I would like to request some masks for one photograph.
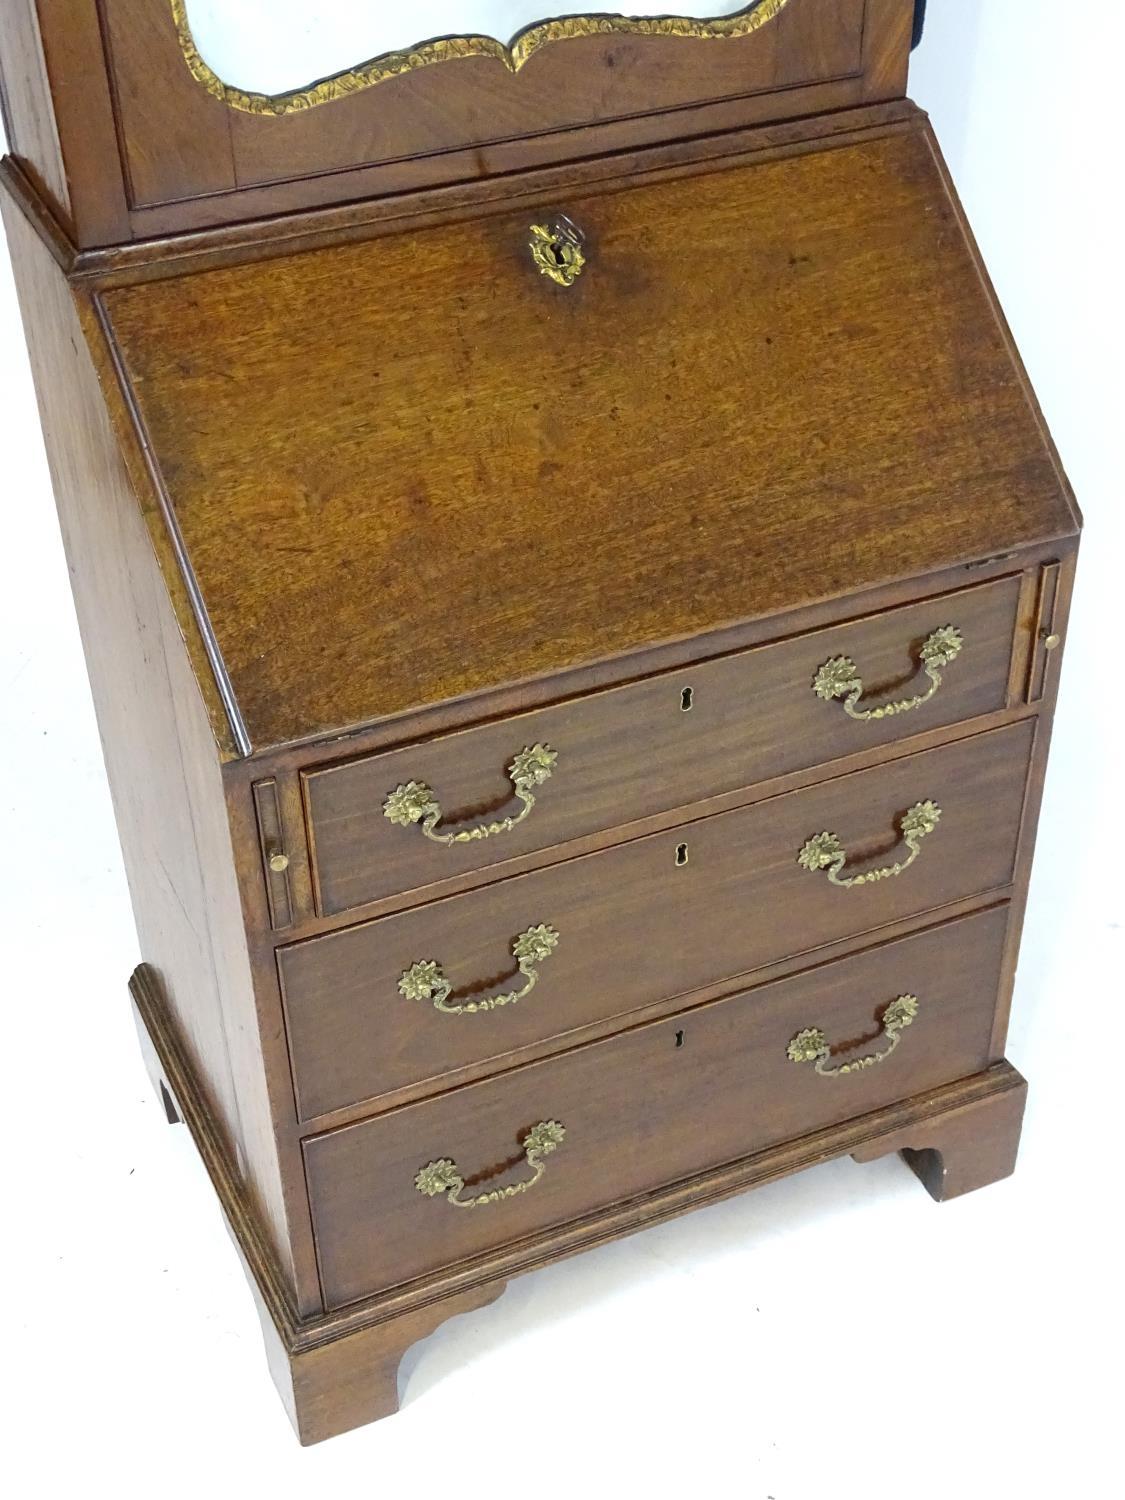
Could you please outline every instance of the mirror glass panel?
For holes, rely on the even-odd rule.
[[[670,0],[664,8],[578,4],[558,6],[544,14],[544,0],[415,0],[401,5],[387,0],[181,0],[184,17],[203,60],[229,88],[274,96],[301,89],[313,81],[347,71],[386,53],[404,51],[436,37],[488,36],[508,45],[524,29],[545,20],[592,14],[653,18],[674,15],[696,20],[725,19],[756,7],[745,0]]]

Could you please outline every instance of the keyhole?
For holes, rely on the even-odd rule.
[[[684,1030],[677,1030],[675,1034],[675,1048],[681,1048],[684,1044]]]
[[[681,843],[676,847],[675,858],[675,862],[677,866],[685,866],[688,862],[688,845],[685,843]]]
[[[565,266],[566,260],[564,252],[560,243],[556,241],[551,244],[549,248],[549,252],[556,266],[561,267]]]
[[[681,695],[681,710],[685,712],[690,711],[693,706],[693,690],[690,686],[683,689]]]

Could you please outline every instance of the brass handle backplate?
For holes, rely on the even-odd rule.
[[[882,1015],[881,1033],[890,1043],[889,1047],[831,1066],[832,1048],[824,1032],[818,1028],[809,1028],[798,1033],[788,1044],[787,1053],[790,1060],[797,1063],[814,1062],[816,1074],[827,1077],[842,1076],[867,1069],[885,1061],[897,1048],[904,1029],[912,1024],[918,1014],[919,1004],[917,997],[911,994],[902,994],[889,1004]]]
[[[454,832],[439,831],[438,826],[443,816],[441,806],[429,785],[423,782],[413,781],[400,785],[384,799],[383,815],[396,826],[406,827],[419,822],[426,838],[436,843],[449,846],[483,839],[512,830],[526,819],[535,803],[535,789],[549,779],[558,757],[549,746],[537,743],[520,751],[507,769],[515,797],[523,804],[517,815]]]
[[[814,873],[825,869],[830,882],[842,888],[861,886],[899,875],[913,864],[920,851],[921,841],[936,828],[941,816],[941,809],[934,801],[927,800],[913,805],[902,818],[900,825],[901,835],[910,853],[905,860],[848,877],[842,874],[847,861],[847,853],[837,834],[826,831],[812,837],[804,844],[798,856],[798,864]]]
[[[834,657],[820,667],[813,680],[813,688],[818,697],[827,701],[843,698],[845,712],[854,719],[861,721],[881,720],[919,708],[932,698],[942,683],[941,669],[956,659],[963,647],[963,637],[956,627],[948,625],[932,631],[919,648],[919,661],[930,683],[925,693],[864,708],[858,707],[864,688],[862,678],[854,661],[848,656]]]
[[[461,1197],[466,1184],[454,1161],[444,1158],[430,1162],[417,1173],[414,1184],[417,1191],[430,1198],[448,1192],[448,1203],[460,1208],[473,1208],[490,1205],[525,1193],[537,1184],[545,1170],[544,1159],[562,1144],[566,1133],[563,1125],[554,1120],[540,1121],[530,1129],[522,1141],[524,1156],[534,1175],[517,1183],[486,1191],[471,1197]]]
[[[516,1003],[531,992],[539,977],[538,966],[548,958],[558,944],[559,934],[554,928],[540,923],[522,933],[512,942],[512,953],[526,982],[520,989],[477,1001],[450,1003],[452,988],[439,963],[430,959],[416,963],[402,973],[397,986],[406,999],[432,1001],[435,1009],[451,1015],[483,1013]]]
[[[571,288],[586,267],[586,257],[583,250],[583,235],[568,219],[562,218],[550,224],[534,224],[530,226],[529,248],[534,263],[542,274],[564,288]]]

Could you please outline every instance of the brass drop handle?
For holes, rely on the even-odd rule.
[[[826,831],[812,837],[804,844],[798,856],[798,862],[804,869],[814,872],[825,870],[830,882],[842,888],[861,886],[899,875],[913,864],[919,853],[922,840],[938,826],[942,810],[934,801],[927,800],[913,805],[902,818],[900,828],[902,838],[910,852],[905,860],[848,877],[842,875],[847,859],[847,853],[837,834]]]
[[[539,977],[538,966],[551,955],[559,941],[559,932],[547,925],[541,924],[525,930],[513,942],[511,951],[526,982],[520,989],[481,1000],[450,1004],[452,988],[438,961],[428,960],[416,963],[402,973],[398,983],[399,992],[407,999],[432,1001],[434,1008],[446,1014],[454,1015],[484,1013],[515,1003],[527,996],[535,986]]]
[[[873,721],[887,718],[919,708],[931,699],[942,684],[941,668],[955,660],[963,648],[963,637],[956,627],[948,625],[932,631],[919,648],[920,665],[931,683],[924,693],[862,709],[858,706],[864,690],[862,678],[854,661],[848,656],[834,657],[820,667],[813,680],[813,689],[818,697],[827,701],[843,698],[845,713],[859,721]]]
[[[459,1208],[473,1208],[490,1205],[525,1193],[537,1184],[545,1171],[544,1159],[561,1145],[566,1133],[564,1126],[556,1120],[540,1121],[528,1131],[522,1142],[523,1152],[533,1175],[529,1178],[501,1188],[486,1191],[471,1197],[461,1197],[466,1182],[452,1159],[444,1158],[430,1162],[417,1173],[414,1182],[416,1191],[432,1198],[448,1192],[448,1203]]]
[[[789,1060],[798,1063],[814,1062],[816,1074],[826,1077],[837,1077],[864,1070],[883,1062],[896,1050],[904,1030],[911,1025],[918,1015],[919,1003],[918,998],[910,993],[899,996],[886,1007],[881,1020],[881,1033],[891,1044],[885,1048],[835,1065],[830,1064],[832,1049],[824,1032],[818,1028],[808,1028],[798,1033],[788,1044],[787,1053]]]
[[[542,274],[564,288],[572,287],[586,266],[586,257],[582,248],[584,241],[581,232],[567,218],[560,218],[550,224],[534,224],[530,226],[529,247],[533,262]]]
[[[399,786],[386,797],[383,806],[384,817],[397,826],[406,827],[421,822],[423,835],[435,843],[449,846],[483,839],[512,830],[526,819],[536,801],[534,790],[549,779],[558,757],[549,746],[538,743],[524,749],[515,756],[507,771],[515,796],[523,805],[517,815],[454,832],[437,831],[443,815],[441,806],[428,784],[414,780]]]

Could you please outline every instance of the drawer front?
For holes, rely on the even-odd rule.
[[[280,950],[279,963],[299,1112],[306,1119],[476,1064],[853,935],[1011,882],[1034,724],[1026,721],[631,842]],[[904,863],[910,852],[898,828],[909,808],[932,801],[942,810],[937,828],[917,841],[917,856],[900,874],[843,889],[831,883],[827,871],[804,868],[797,858],[811,837],[831,831],[850,856],[842,876]],[[489,1009],[482,1003],[504,994],[523,997]],[[545,952],[542,927],[558,934],[557,946]],[[513,949],[522,936],[525,959],[518,968]]]
[[[1020,581],[1012,577],[655,677],[554,707],[304,775],[319,910],[328,915],[696,801],[1005,707]],[[398,824],[385,817],[388,795],[421,782],[442,811],[432,833],[458,832],[524,814],[517,826],[471,841],[443,844],[426,836],[421,822]],[[556,756],[547,779],[530,788],[533,806],[515,796],[509,769],[521,750],[546,745]],[[961,643],[955,659],[935,667],[940,687],[925,672],[924,645],[942,627],[955,627]],[[862,695],[849,714],[847,695],[819,697],[814,685],[821,668],[842,658],[855,665],[820,681],[823,694],[849,680],[862,682]],[[870,711],[889,703],[915,705],[874,718]]]
[[[1000,906],[621,1035],[305,1142],[306,1162],[323,1285],[329,1306],[337,1306],[776,1144],[977,1072],[986,1067],[1006,929],[1006,908]],[[539,1176],[530,1189],[463,1211],[449,1201],[454,1184],[427,1197],[414,1186],[420,1170],[447,1161],[467,1184],[458,1197],[499,1190]],[[520,1148],[538,1122],[558,1122],[566,1130],[561,1146],[536,1160]],[[816,1071],[887,1051],[894,1050],[877,1064],[834,1075]],[[847,1051],[810,1059],[812,1031]],[[435,1188],[450,1177],[439,1168],[424,1185]]]

